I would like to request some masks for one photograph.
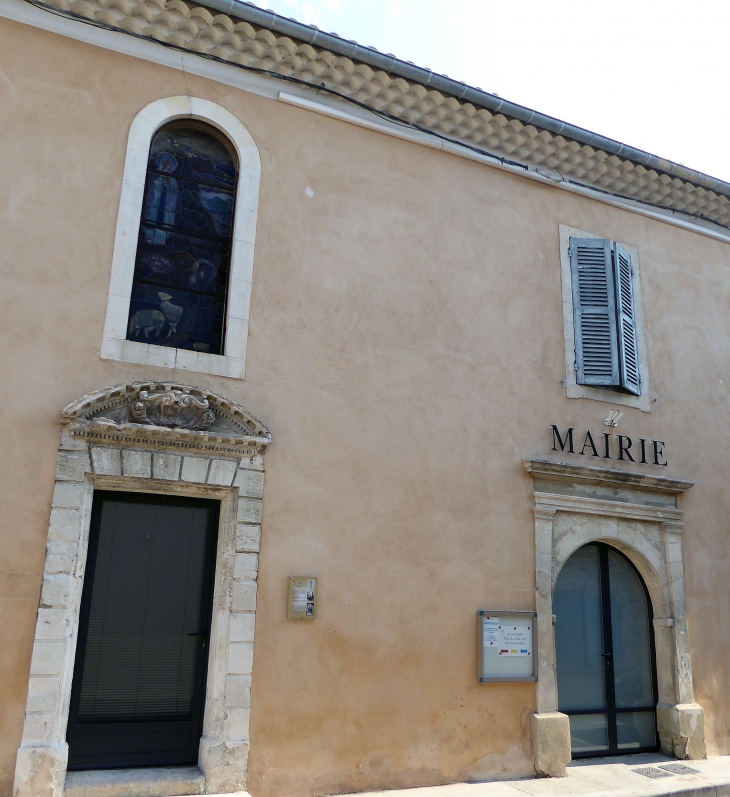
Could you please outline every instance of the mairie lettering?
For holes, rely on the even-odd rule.
[[[588,430],[582,435],[576,435],[574,427],[569,427],[565,433],[561,434],[558,426],[552,424],[553,451],[559,451],[578,455],[632,462],[640,464],[645,464],[664,466],[668,465],[664,451],[665,444],[663,441],[640,438],[634,442],[630,436],[607,433],[601,433],[595,436]]]

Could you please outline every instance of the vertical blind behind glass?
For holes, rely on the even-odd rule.
[[[200,643],[201,605],[207,521],[207,509],[107,501],[103,504],[80,696],[79,717],[80,722],[98,722],[188,718],[191,714],[196,656]]]

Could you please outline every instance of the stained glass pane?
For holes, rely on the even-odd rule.
[[[229,236],[231,231],[233,200],[233,192],[163,175],[149,173],[146,187],[143,220],[153,225],[166,229],[188,230],[197,234],[216,238]]]
[[[148,170],[168,174],[231,189],[235,187],[236,173],[235,163],[227,147],[206,126],[200,125],[194,126],[189,123],[180,123],[167,126],[157,133],[151,145]]]
[[[133,287],[131,300],[128,339],[141,342],[209,353],[221,353],[222,342],[225,302],[213,297],[186,291],[164,290],[137,282]]]
[[[219,242],[163,231],[143,225],[140,230],[137,255],[136,280],[162,287],[171,287],[202,292],[224,298],[228,275],[229,246],[227,242]]]
[[[217,354],[223,353],[225,306],[228,279],[235,192],[236,170],[234,158],[215,130],[201,123],[172,123],[159,131],[151,145],[138,245],[127,338],[136,341]]]

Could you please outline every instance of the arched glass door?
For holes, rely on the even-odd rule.
[[[651,604],[645,585],[633,565],[618,551],[603,543],[591,543],[579,549],[568,559],[558,578],[553,597],[559,710],[570,718],[572,753],[574,757],[651,751],[657,749],[656,714],[656,688]]]

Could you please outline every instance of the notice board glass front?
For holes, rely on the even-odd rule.
[[[478,670],[477,674],[479,683],[497,681],[537,681],[536,654],[536,612],[524,611],[479,610],[477,614]]]

